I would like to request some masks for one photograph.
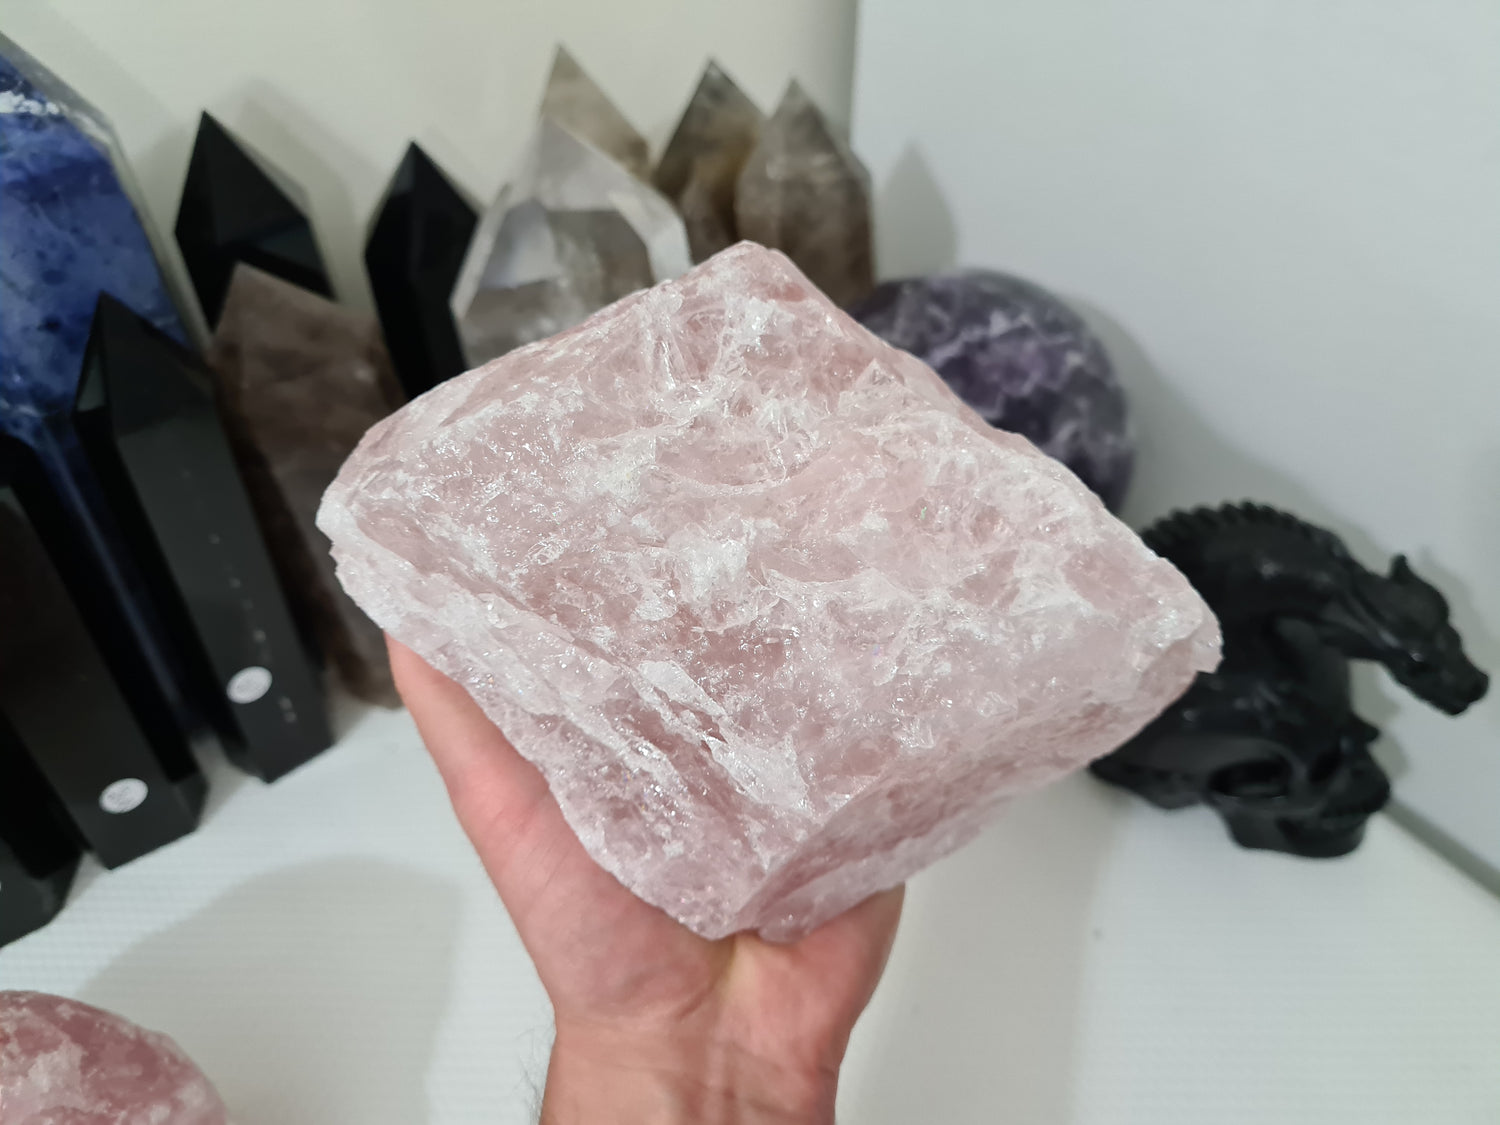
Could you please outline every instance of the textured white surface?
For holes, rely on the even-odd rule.
[[[1207,812],[1159,813],[1080,775],[1012,802],[998,823],[966,849],[914,879],[891,966],[850,1047],[840,1117],[853,1125],[1032,1125],[1479,1125],[1500,1119],[1500,907],[1388,821],[1376,816],[1360,851],[1328,864],[1235,850]],[[220,1087],[237,1125],[531,1125],[550,1038],[549,1008],[508,920],[453,820],[440,784],[405,713],[364,712],[337,748],[269,788],[221,769],[207,822],[195,835],[112,873],[88,872],[66,912],[50,927],[0,951],[0,987],[49,990],[115,1009],[174,1037]]]
[[[1500,103],[1500,6],[1488,0],[1373,0],[1320,4],[1289,0],[1095,2],[1091,0],[861,0],[853,140],[877,182],[878,265],[889,276],[960,262],[1015,271],[1073,301],[1110,350],[1140,429],[1138,474],[1124,513],[1134,523],[1181,506],[1253,497],[1337,530],[1367,562],[1402,551],[1445,592],[1474,662],[1500,671],[1500,291],[1500,142],[1493,108]],[[1500,689],[1457,721],[1413,701],[1382,674],[1363,669],[1355,683],[1358,707],[1388,734],[1376,753],[1395,768],[1397,798],[1487,859],[1496,888],[1500,879]]]

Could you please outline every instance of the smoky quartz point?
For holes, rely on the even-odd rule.
[[[866,295],[875,284],[869,173],[845,140],[797,82],[793,82],[760,134],[759,141],[746,160],[736,186],[735,211],[738,236],[782,251],[835,303],[844,307]]]
[[[653,175],[653,183],[676,204],[684,219],[694,262],[700,262],[737,241],[735,213],[735,193],[738,177],[757,141],[766,118],[716,62],[710,61]]]

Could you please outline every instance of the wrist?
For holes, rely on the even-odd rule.
[[[560,1022],[551,1055],[540,1125],[688,1125],[833,1125],[837,1068],[791,1063],[758,1055],[714,1036],[683,1026],[664,1033],[573,1025]]]

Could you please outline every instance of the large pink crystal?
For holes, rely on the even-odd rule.
[[[342,584],[374,620],[462,685],[545,776],[566,818],[593,857],[630,889],[707,937],[753,928],[774,939],[792,939],[879,889],[893,885],[976,835],[1005,796],[1040,785],[1118,746],[1217,660],[1218,624],[1184,579],[1112,516],[1067,469],[974,415],[924,363],[885,344],[841,312],[779,254],[742,242],[679,279],[621,300],[574,329],[443,384],[371,429],[325,496],[318,524],[332,539]]]
[[[208,1080],[168,1036],[144,1030],[111,1013],[61,997],[32,992],[0,992],[0,1125],[225,1125],[226,1109]]]

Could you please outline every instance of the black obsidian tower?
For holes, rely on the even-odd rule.
[[[0,434],[0,712],[60,800],[83,841],[107,867],[118,866],[191,831],[197,823],[207,788],[169,705],[136,645],[135,636],[101,581],[28,446]]]
[[[17,939],[48,923],[62,908],[79,860],[80,848],[67,823],[65,813],[6,720],[0,714],[0,946]]]
[[[266,780],[273,780],[327,748],[331,740],[319,678],[298,636],[216,410],[207,373],[190,354],[107,295],[99,300],[75,407],[74,425],[135,559],[160,594],[161,608],[189,652],[201,708],[236,764]]]
[[[397,374],[408,399],[467,369],[448,302],[478,218],[474,209],[415,142],[408,149],[372,222],[365,249],[365,260],[385,339]]]
[[[175,226],[175,234],[206,318],[211,326],[217,323],[235,264],[241,261],[320,295],[332,296],[327,273],[310,224],[293,185],[248,154],[218,122],[205,112],[200,119]]]

